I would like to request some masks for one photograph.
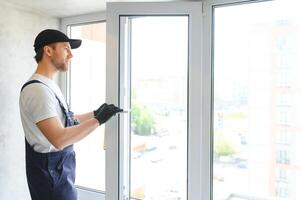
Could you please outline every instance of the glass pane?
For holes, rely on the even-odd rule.
[[[213,199],[217,200],[224,199],[232,200],[236,199],[245,200],[256,199],[260,200],[273,199],[293,200],[301,198],[301,193],[298,188],[301,181],[301,160],[297,153],[301,142],[301,106],[301,80],[298,76],[301,72],[301,23],[300,6],[298,1],[279,0],[256,3],[215,7],[214,31],[214,158]]]
[[[82,39],[82,44],[80,48],[73,50],[74,57],[73,57],[70,70],[70,105],[73,112],[80,114],[94,110],[105,102],[106,86],[106,51],[106,23],[104,22],[91,24],[74,26],[70,27],[71,38],[78,38]],[[105,153],[103,144],[104,138],[104,126],[101,126],[83,140],[75,144],[75,149],[77,162],[76,173],[76,185],[103,191],[105,190]]]
[[[137,199],[157,200],[176,199],[186,199],[187,169],[187,117],[188,47],[188,16],[168,16],[162,17],[158,16],[154,17],[134,17],[131,21],[131,70],[131,136],[130,187],[131,197]]]

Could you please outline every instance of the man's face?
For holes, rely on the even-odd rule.
[[[52,45],[51,46],[52,50],[52,55],[50,58],[51,63],[54,65],[57,70],[65,72],[68,70],[69,65],[70,61],[73,56],[71,50],[70,44],[67,42],[59,42]]]

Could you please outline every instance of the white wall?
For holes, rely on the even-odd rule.
[[[33,43],[35,37],[43,28],[59,28],[59,20],[55,18],[50,17],[19,7],[5,3],[0,0],[0,85],[0,199],[4,199],[25,200],[30,199],[26,181],[25,170],[25,162],[24,137],[19,114],[18,99],[21,86],[35,70],[36,64],[33,58],[34,54]]]

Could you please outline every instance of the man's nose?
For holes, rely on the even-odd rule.
[[[68,56],[69,58],[73,58],[73,55],[71,51],[69,51],[69,55]]]

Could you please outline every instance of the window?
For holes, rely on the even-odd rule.
[[[277,163],[282,164],[290,164],[290,159],[289,152],[286,150],[277,150]]]
[[[287,184],[283,183],[278,183],[280,184],[276,184],[276,191],[275,195],[278,197],[286,199],[289,198],[289,192]]]
[[[72,50],[74,57],[72,60],[71,67],[69,71],[69,94],[70,92],[69,102],[73,112],[80,114],[92,111],[98,108],[101,104],[105,102],[106,86],[106,22],[99,22],[97,23],[78,25],[73,25],[69,27],[69,34],[71,38],[77,38],[82,39],[82,44],[80,48]],[[77,162],[76,171],[76,185],[80,187],[86,188],[98,191],[105,191],[105,154],[104,131],[104,127],[101,126],[83,140],[75,144],[75,149]]]
[[[129,171],[130,189],[131,197],[137,199],[185,199],[187,195],[186,189],[187,169],[187,84],[188,67],[187,65],[188,49],[188,20],[187,16],[164,16],[148,17],[124,17],[120,20],[126,23],[122,26],[127,31],[124,35],[124,42],[127,46],[122,62],[126,65],[122,74],[126,83],[125,98],[130,100],[123,102],[123,107],[131,110],[130,125],[127,125],[129,118],[126,116],[122,117],[125,124],[121,127],[126,127],[131,126],[128,130],[130,151],[129,164]]]
[[[201,2],[139,2],[115,3],[107,3],[107,29],[111,36],[108,40],[108,57],[107,62],[108,85],[111,86],[108,95],[108,99],[118,104],[123,108],[132,112],[120,114],[118,119],[110,121],[106,126],[106,132],[111,132],[108,136],[108,146],[107,153],[111,155],[109,161],[108,176],[111,178],[107,186],[110,196],[105,198],[112,199],[137,199],[141,200],[154,199],[158,200],[175,199],[208,199],[208,193],[200,192],[200,171],[209,165],[209,157],[202,159],[199,154],[201,148],[208,149],[205,145],[199,145],[203,141],[199,130],[209,128],[209,126],[201,126],[199,118],[201,110],[200,100],[211,95],[201,95],[201,74],[200,61],[201,27],[196,25],[201,25]],[[209,115],[209,107],[207,111]]]
[[[131,109],[130,132],[130,183],[131,197],[137,199],[186,199],[187,194],[186,190],[187,170],[187,113],[188,49],[188,16],[153,16],[148,17],[129,17],[123,20],[130,26],[127,44],[130,46],[127,60],[130,60],[130,66],[125,73],[126,77],[130,77],[130,87],[127,92],[130,96],[129,105],[123,105]]]
[[[276,168],[276,175],[277,181],[286,183],[287,181],[288,183],[288,174],[287,170],[279,168]]]
[[[291,133],[287,131],[287,128],[283,127],[278,129],[276,140],[277,138],[277,144],[282,145],[280,144],[285,145],[291,145],[291,139],[290,137]]]
[[[214,43],[213,48],[214,105],[213,114],[214,118],[213,133],[213,200],[232,198],[236,195],[248,199],[273,199],[279,197],[286,200],[291,199],[301,199],[300,193],[292,188],[296,188],[301,179],[300,175],[300,169],[297,165],[297,158],[294,152],[298,152],[301,140],[300,139],[301,127],[297,120],[301,114],[298,104],[301,96],[300,89],[300,78],[295,74],[300,74],[301,52],[300,46],[301,36],[301,15],[297,8],[301,5],[296,1],[286,1],[279,0],[275,1],[246,2],[239,4],[226,4],[213,6]],[[287,171],[291,172],[292,179],[287,178]],[[243,135],[245,142],[240,142]]]

